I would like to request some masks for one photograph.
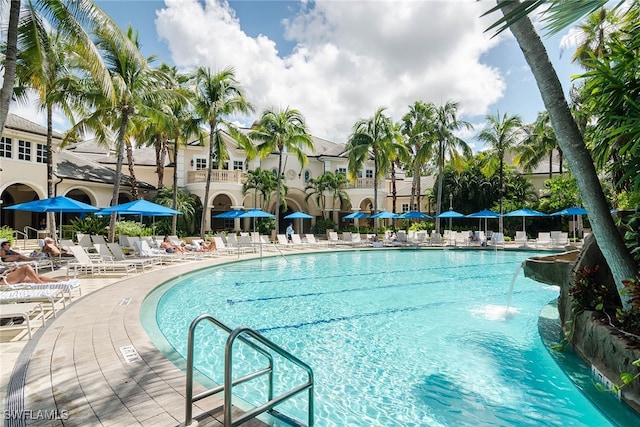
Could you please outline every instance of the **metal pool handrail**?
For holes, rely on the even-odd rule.
[[[194,319],[189,327],[188,338],[186,380],[185,407],[185,426],[190,426],[192,422],[192,415],[193,403],[220,392],[224,390],[224,427],[239,425],[263,413],[272,409],[279,404],[305,390],[309,391],[308,404],[308,426],[314,426],[314,377],[311,367],[284,349],[252,329],[244,326],[233,330],[209,314],[203,314]],[[203,320],[209,321],[229,334],[225,345],[224,384],[205,391],[193,397],[194,346],[195,328]],[[265,403],[246,412],[236,420],[232,420],[232,387],[263,375],[268,375],[268,401]],[[273,355],[263,347],[278,354],[306,371],[308,377],[307,382],[296,387],[274,398],[273,393]],[[233,344],[236,338],[267,358],[269,366],[234,380],[232,376],[232,354]],[[249,335],[250,339],[243,336]]]

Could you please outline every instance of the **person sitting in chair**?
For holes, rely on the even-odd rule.
[[[56,246],[54,240],[50,237],[44,238],[44,244],[42,250],[42,252],[47,254],[51,257],[73,257],[73,254],[68,254],[65,249],[61,249]]]
[[[12,250],[11,246],[9,241],[4,241],[0,246],[0,259],[4,262],[14,262],[29,261],[33,261],[36,259],[22,255],[17,252]]]

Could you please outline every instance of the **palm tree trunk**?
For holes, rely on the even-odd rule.
[[[125,139],[125,145],[126,149],[127,161],[128,165],[131,189],[132,196],[134,200],[139,200],[138,183],[135,174],[135,162],[132,147],[130,141],[127,139]]]
[[[552,168],[553,162],[553,150],[551,150],[549,157],[549,179],[552,179],[553,177],[553,172]]]
[[[442,194],[443,188],[443,171],[444,163],[443,142],[441,141],[439,142],[438,161],[438,188],[436,206],[436,215],[439,215],[441,212]],[[436,217],[436,232],[440,234],[440,219]]]
[[[378,211],[378,171],[378,160],[377,153],[374,146],[373,152],[374,164],[374,174],[373,176],[374,180],[373,185],[374,183],[374,201],[373,212],[375,215]],[[374,232],[377,236],[379,225],[379,219],[375,217],[374,222]]]
[[[125,109],[122,112],[122,120],[118,136],[117,147],[117,153],[115,174],[114,181],[114,189],[112,195],[111,206],[117,205],[119,201],[120,183],[122,175],[122,168],[124,156],[124,141],[127,129],[128,113]],[[117,217],[117,213],[113,212],[110,217],[109,232],[108,238],[110,242],[115,242],[115,228]]]
[[[281,193],[281,180],[283,163],[282,156],[283,152],[283,148],[279,146],[279,162],[277,182],[276,196],[275,217],[275,224],[276,234],[278,234],[280,230],[279,229],[279,217],[280,213]]]
[[[209,157],[207,173],[207,177],[205,185],[205,191],[203,203],[203,210],[202,214],[201,223],[200,238],[203,239],[205,238],[205,231],[206,221],[207,215],[210,215],[208,204],[210,189],[214,156],[214,135],[215,123],[210,123],[209,148]]]
[[[168,138],[166,138],[160,134],[156,134],[154,148],[155,148],[156,162],[156,170],[158,181],[157,188],[161,190],[164,186],[163,182],[164,178],[165,162],[166,150]]]
[[[396,214],[397,208],[396,206],[397,202],[397,192],[396,183],[395,164],[395,160],[391,165],[391,171],[392,193],[392,212]]]
[[[47,197],[49,198],[54,197],[53,174],[53,160],[52,137],[53,128],[52,121],[52,108],[50,104],[46,105],[47,123],[47,140],[46,144],[47,150]],[[47,215],[47,220],[51,237],[55,239],[57,235],[56,231],[55,212],[49,212]]]
[[[500,215],[499,220],[499,232],[502,233],[503,231],[503,204],[504,192],[505,194],[504,188],[503,157],[500,157],[499,174],[500,181],[499,198],[499,211]]]
[[[174,166],[173,171],[173,181],[172,204],[172,208],[177,211],[177,204],[178,190],[177,186],[178,180],[177,161],[178,157],[178,138],[175,139],[173,162]],[[177,215],[173,215],[172,220],[172,235],[177,235]]]
[[[7,42],[4,68],[3,85],[0,91],[0,138],[4,130],[4,127],[9,111],[10,102],[13,95],[14,84],[16,71],[18,30],[19,16],[21,5],[20,0],[11,0],[8,26],[7,33]]]
[[[625,288],[622,281],[637,275],[637,265],[629,253],[608,209],[606,198],[602,189],[593,161],[567,104],[561,85],[541,40],[527,16],[510,25],[511,31],[515,37],[535,78],[560,146],[577,183],[582,199],[587,210],[594,236],[610,268],[624,308],[630,309],[630,300],[620,292]],[[520,2],[498,0],[504,16],[518,6]]]

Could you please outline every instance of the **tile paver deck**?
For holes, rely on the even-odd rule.
[[[164,357],[147,336],[139,320],[139,310],[146,295],[161,283],[195,269],[237,260],[233,257],[219,257],[169,266],[128,277],[82,277],[83,287],[87,281],[91,289],[83,289],[83,297],[75,299],[56,319],[48,318],[46,327],[38,330],[31,341],[1,343],[2,357],[2,385],[12,390],[12,396],[7,395],[5,408],[12,411],[21,411],[24,416],[6,420],[4,425],[71,426],[176,426],[184,421],[185,374]],[[222,399],[215,396],[194,405],[193,416],[200,426],[222,426]],[[140,357],[129,364],[120,350],[131,345]],[[131,298],[127,305],[120,304],[124,298]],[[259,420],[245,425],[264,425]],[[197,384],[194,393],[205,390]],[[257,255],[243,255],[243,260]],[[11,362],[16,362],[11,374]]]

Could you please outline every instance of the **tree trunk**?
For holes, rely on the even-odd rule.
[[[125,109],[122,112],[122,120],[118,136],[117,147],[116,145],[117,152],[116,165],[114,181],[114,187],[112,195],[111,206],[117,205],[119,201],[120,183],[122,175],[122,168],[124,156],[124,141],[127,129],[128,113]],[[111,242],[115,242],[115,227],[117,219],[117,212],[112,212],[110,219],[108,239]]]
[[[203,203],[203,208],[201,222],[200,238],[203,239],[205,238],[205,231],[206,221],[207,215],[210,215],[208,204],[210,189],[214,156],[214,138],[215,122],[210,122],[209,149],[209,158],[207,172],[207,177],[205,185],[205,191]]]
[[[378,160],[377,151],[374,145],[373,149],[374,169],[374,174],[373,176],[374,180],[373,185],[374,183],[374,199],[373,214],[377,214],[378,210]],[[379,227],[379,219],[375,217],[374,222],[374,232],[377,236]]]
[[[279,228],[280,208],[281,199],[282,167],[283,169],[282,161],[283,147],[279,147],[279,162],[277,182],[276,196],[275,217],[275,224],[276,234],[278,234],[280,230]]]
[[[564,97],[562,87],[541,40],[527,16],[510,25],[510,29],[515,37],[535,78],[560,146],[578,186],[583,201],[588,213],[594,236],[611,270],[625,310],[630,308],[629,298],[620,293],[624,288],[622,281],[637,275],[637,265],[629,253],[609,211],[607,201],[598,178],[593,161]],[[520,2],[498,0],[504,16],[518,6]]]
[[[133,150],[130,141],[125,137],[125,142],[129,175],[132,196],[134,200],[139,200],[138,183],[135,174],[135,162],[133,154]]]
[[[168,138],[166,138],[162,135],[158,134],[156,136],[156,141],[154,145],[156,158],[156,170],[158,181],[157,188],[161,190],[164,186],[163,182],[164,180],[165,161],[165,157],[167,153],[167,144]]]
[[[178,187],[177,188],[178,181],[178,173],[177,169],[178,153],[178,149],[179,145],[178,138],[175,139],[173,162],[174,166],[173,171],[173,183],[172,204],[172,208],[177,211],[177,207]],[[177,235],[177,221],[178,217],[175,213],[172,218],[172,235]]]
[[[397,212],[397,206],[396,208],[397,200],[397,192],[396,183],[395,164],[395,160],[391,165],[391,172],[392,194],[392,212],[395,213]]]
[[[439,215],[441,212],[442,194],[443,188],[443,173],[444,161],[443,142],[441,141],[439,142],[438,161],[438,181],[436,215]],[[436,223],[435,225],[437,233],[440,233],[440,218],[436,218]]]
[[[53,129],[52,120],[52,109],[51,105],[47,105],[46,109],[47,119],[47,140],[46,144],[47,150],[47,197],[49,198],[54,197],[53,174],[53,158],[52,135]],[[47,215],[47,219],[50,235],[57,240],[56,225],[55,213],[50,211]],[[60,238],[62,238],[62,233],[60,233]]]
[[[21,5],[20,0],[11,0],[10,5],[9,19],[7,33],[7,41],[4,68],[3,85],[0,91],[0,138],[4,130],[4,126],[9,112],[10,103],[12,98],[16,71],[18,30],[19,16]]]

